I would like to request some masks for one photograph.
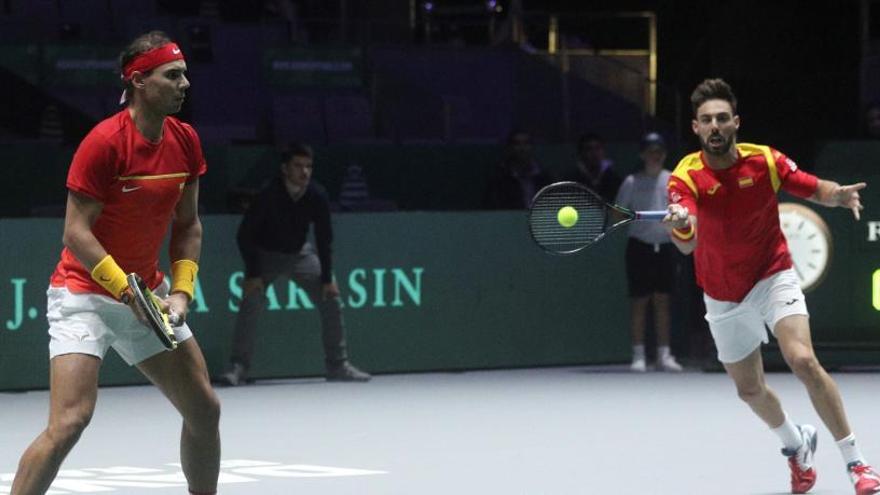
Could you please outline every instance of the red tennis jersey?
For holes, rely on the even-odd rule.
[[[92,227],[95,237],[126,273],[138,272],[151,288],[163,281],[163,275],[158,268],[159,251],[185,184],[193,182],[206,171],[206,164],[198,135],[192,127],[173,117],[165,117],[162,140],[157,143],[150,142],[138,132],[127,108],[99,123],[84,139],[73,157],[66,184],[69,190],[88,196],[102,203],[103,208]],[[66,246],[50,280],[52,286],[65,286],[72,292],[88,292],[109,295],[108,291],[92,280],[90,273]]]
[[[810,197],[817,189],[818,177],[799,169],[793,160],[771,147],[753,144],[742,143],[736,145],[738,160],[732,167],[722,170],[714,170],[708,167],[701,152],[691,153],[679,162],[668,182],[669,202],[681,204],[697,217],[697,241],[694,253],[697,282],[711,298],[724,301],[741,302],[757,282],[775,273],[791,267],[792,261],[779,221],[777,193],[780,189],[802,198]]]

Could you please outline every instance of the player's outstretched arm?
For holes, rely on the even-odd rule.
[[[863,182],[849,185],[841,185],[836,182],[827,180],[819,179],[816,191],[808,200],[830,207],[843,207],[851,210],[856,220],[860,220],[860,212],[863,208],[860,199],[859,191],[865,188],[867,184]]]
[[[697,235],[696,234],[696,217],[690,214],[687,208],[675,203],[668,205],[668,212],[661,223],[670,231],[670,235],[674,245],[685,255],[691,254],[696,246]]]

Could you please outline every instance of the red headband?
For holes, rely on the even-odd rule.
[[[185,59],[177,44],[170,42],[169,43],[142,53],[136,56],[127,64],[123,67],[122,78],[125,81],[129,81],[134,71],[146,72],[166,63]]]

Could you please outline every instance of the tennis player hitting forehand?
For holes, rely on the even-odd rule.
[[[110,346],[126,361],[137,368],[162,391],[182,416],[181,465],[191,494],[216,494],[220,455],[219,424],[220,405],[209,381],[204,358],[187,325],[174,329],[180,345],[174,352],[166,352],[157,337],[137,317],[130,298],[125,273],[136,272],[164,299],[169,309],[185,318],[192,295],[203,234],[197,210],[199,176],[207,170],[200,143],[193,128],[168,115],[179,112],[188,86],[185,61],[179,47],[161,32],[152,32],[136,38],[120,56],[127,108],[98,124],[82,141],[72,160],[67,180],[69,190],[63,238],[65,246],[48,290],[47,312],[50,340],[50,410],[48,427],[27,449],[21,459],[12,488],[12,495],[43,494],[48,490],[60,466],[89,422],[96,403],[100,364]],[[170,222],[170,255],[173,283],[158,269],[158,252]],[[133,409],[132,426],[141,419]]]
[[[850,428],[836,384],[819,363],[813,351],[807,309],[779,222],[776,193],[781,189],[824,206],[850,208],[858,221],[861,208],[859,193],[866,183],[844,186],[818,178],[799,169],[793,160],[771,147],[736,142],[740,121],[732,88],[721,79],[711,79],[698,84],[691,97],[694,116],[692,126],[703,150],[683,158],[668,181],[669,213],[665,221],[670,228],[674,242],[684,254],[694,253],[697,281],[705,291],[706,317],[718,351],[718,357],[736,386],[738,394],[781,440],[791,469],[791,492],[806,493],[817,481],[813,463],[817,434],[814,426],[794,424],[782,408],[778,398],[765,382],[760,344],[769,340],[764,324],[770,328],[788,365],[806,387],[815,409],[837,442],[858,495],[880,492],[880,478],[863,457]],[[690,213],[682,221],[675,215],[685,209]]]

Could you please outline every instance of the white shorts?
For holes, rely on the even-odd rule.
[[[718,359],[723,363],[734,363],[744,359],[763,343],[769,343],[767,327],[774,331],[775,326],[782,318],[792,315],[809,315],[797,275],[792,269],[786,269],[760,281],[753,287],[742,302],[718,301],[705,294],[704,299],[707,312],[705,318],[708,322],[718,353]]]
[[[165,348],[151,329],[139,322],[129,307],[107,296],[89,293],[72,293],[65,287],[50,287],[47,292],[47,317],[49,324],[50,345],[50,359],[59,355],[75,353],[93,355],[103,360],[109,347],[113,347],[120,356],[130,365],[134,365],[165,350]],[[179,343],[192,337],[192,333],[187,324],[173,328]],[[158,296],[164,297],[170,288],[166,277],[163,283],[154,290]]]

